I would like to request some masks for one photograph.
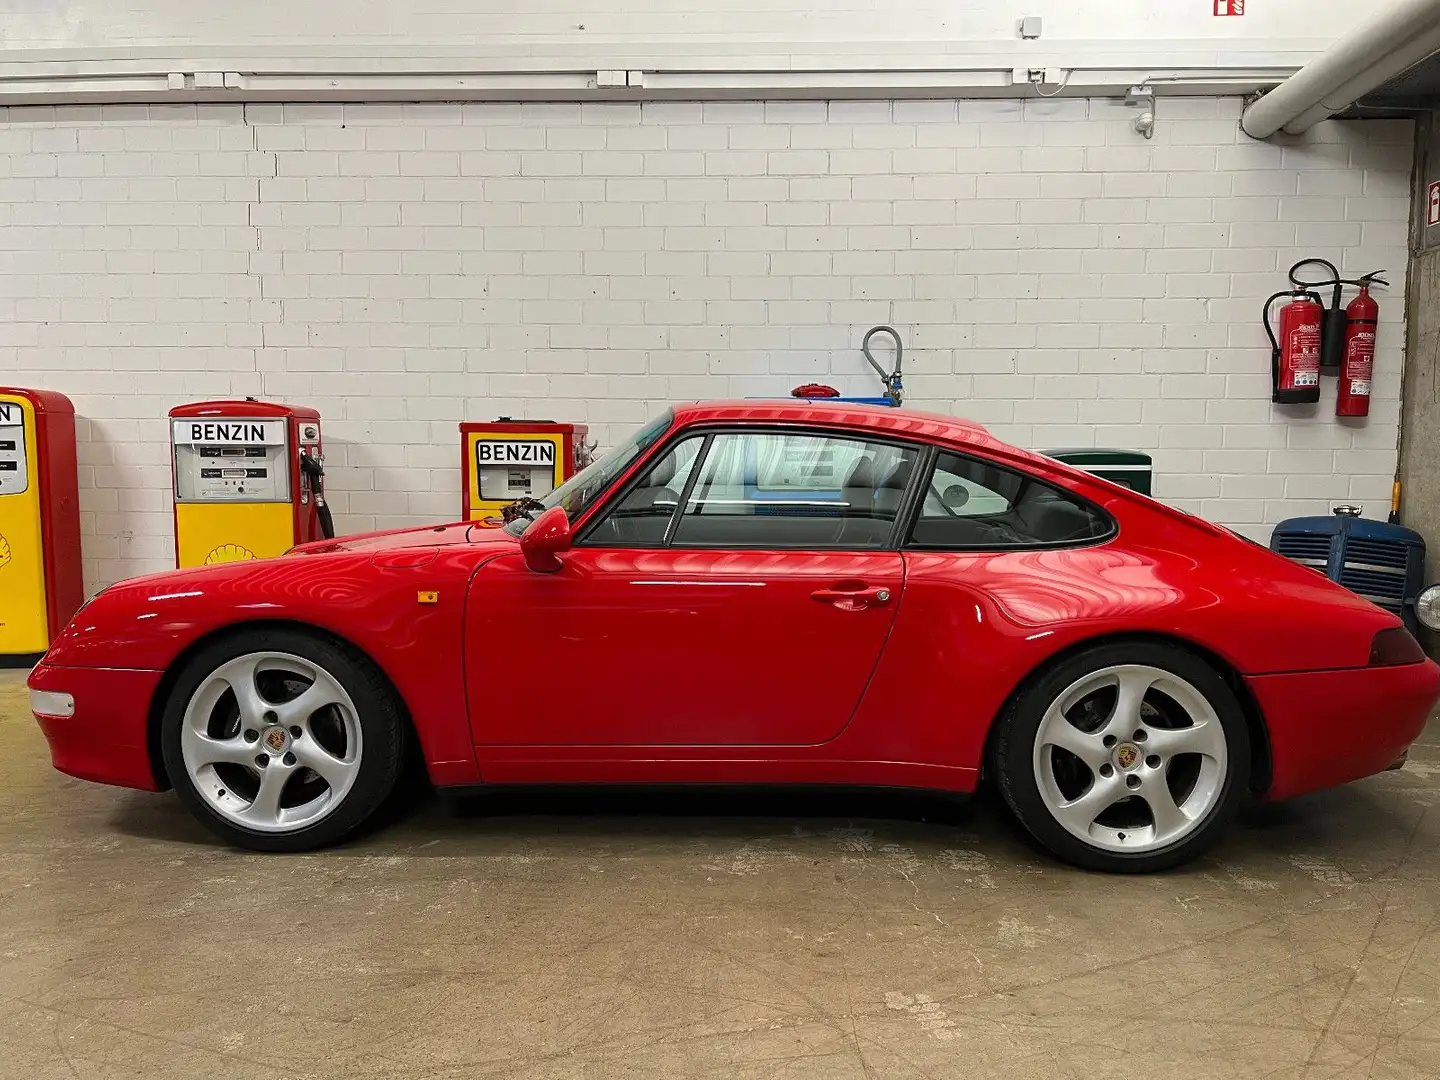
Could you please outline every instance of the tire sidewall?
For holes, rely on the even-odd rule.
[[[1251,760],[1250,737],[1241,704],[1223,678],[1204,660],[1181,647],[1140,642],[1096,646],[1062,660],[1040,674],[1008,707],[998,730],[994,756],[998,785],[1013,813],[1037,841],[1064,860],[1083,868],[1107,872],[1138,873],[1170,868],[1193,859],[1210,846],[1224,830],[1247,794]],[[1034,775],[1034,746],[1043,717],[1054,700],[1076,681],[1097,670],[1121,664],[1146,665],[1165,670],[1187,681],[1209,701],[1219,720],[1226,739],[1228,759],[1223,787],[1200,825],[1184,837],[1158,849],[1136,853],[1114,852],[1091,846],[1064,828],[1050,813]]]
[[[189,660],[172,688],[161,715],[160,744],[167,776],[181,801],[200,822],[229,844],[262,851],[304,851],[335,843],[372,815],[387,800],[398,774],[403,742],[400,716],[381,676],[363,656],[336,642],[302,631],[281,628],[245,630],[205,647]],[[339,805],[320,820],[292,832],[274,833],[248,829],[217,812],[194,786],[181,750],[181,731],[187,709],[195,693],[218,667],[240,656],[258,652],[289,653],[321,667],[343,687],[355,705],[363,747],[358,775]]]

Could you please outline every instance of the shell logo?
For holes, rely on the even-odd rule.
[[[4,535],[0,535],[0,568],[2,568],[12,560],[12,554],[10,546]]]
[[[223,544],[212,549],[204,558],[204,564],[208,565],[240,561],[254,560],[258,557],[250,550],[240,545],[234,544]]]

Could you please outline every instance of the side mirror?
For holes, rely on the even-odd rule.
[[[571,548],[571,532],[568,517],[563,507],[555,506],[545,511],[533,521],[520,538],[520,548],[527,566],[534,571],[548,573],[560,569],[562,563],[557,556]]]

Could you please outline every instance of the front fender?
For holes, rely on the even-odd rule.
[[[135,669],[168,672],[205,642],[248,624],[284,623],[316,628],[346,641],[365,653],[393,683],[414,723],[432,779],[441,786],[479,781],[464,692],[464,613],[470,576],[494,552],[460,548],[442,549],[424,565],[378,565],[370,552],[349,552],[218,565],[132,579],[108,588],[82,609],[53,643],[44,663],[67,667]]]

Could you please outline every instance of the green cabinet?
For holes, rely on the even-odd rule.
[[[1149,454],[1137,451],[1089,448],[1080,449],[1044,450],[1042,454],[1147,495],[1152,495],[1152,460]]]

